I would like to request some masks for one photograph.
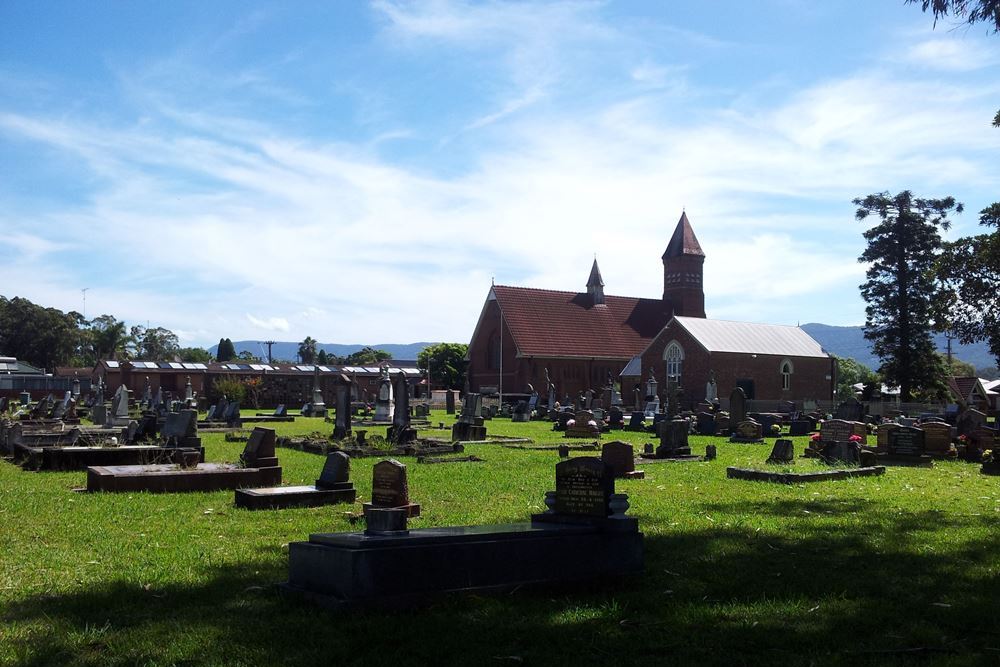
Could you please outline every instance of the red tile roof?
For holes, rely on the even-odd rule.
[[[660,299],[643,299],[630,297],[606,296],[604,304],[592,305],[590,297],[585,293],[580,293],[495,285],[493,290],[506,322],[514,338],[520,354],[524,356],[569,357],[586,357],[628,359],[641,353],[669,319]]]

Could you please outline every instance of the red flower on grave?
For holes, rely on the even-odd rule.
[[[819,433],[815,433],[810,437],[811,441],[815,442],[820,440],[821,438],[820,434]]]
[[[850,442],[861,442],[862,440],[861,436],[855,434],[850,436],[849,439]]]

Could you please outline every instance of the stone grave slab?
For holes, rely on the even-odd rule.
[[[349,478],[349,457],[342,452],[333,452],[328,455],[320,477],[313,486],[289,486],[249,489],[237,489],[235,493],[235,506],[250,510],[281,509],[295,507],[313,507],[341,503],[353,503],[356,498],[356,490]]]
[[[933,421],[922,422],[920,428],[924,431],[925,437],[925,453],[933,458],[946,458],[952,456],[953,452],[951,447],[952,443],[952,427],[945,422]]]
[[[857,477],[878,476],[885,474],[885,466],[869,466],[835,470],[797,473],[785,472],[779,472],[731,467],[727,468],[727,478],[751,481],[760,481],[787,484],[841,480]]]
[[[895,465],[929,467],[933,467],[933,460],[925,452],[925,432],[919,428],[908,426],[901,426],[889,432],[888,437],[887,452],[878,454],[878,463],[885,465]]]
[[[768,463],[781,464],[787,464],[794,463],[795,458],[794,453],[794,446],[793,441],[786,439],[777,439],[767,460]]]
[[[608,467],[615,478],[626,479],[645,479],[644,471],[635,469],[635,459],[634,450],[631,444],[620,441],[607,442],[602,446],[601,459]]]

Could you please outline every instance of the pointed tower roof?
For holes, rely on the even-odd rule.
[[[684,255],[695,255],[704,257],[705,255],[696,237],[685,212],[683,211],[681,216],[665,251],[662,257],[662,259]]]
[[[595,257],[592,267],[589,278],[588,277],[587,287],[599,286],[603,287],[604,283]]]

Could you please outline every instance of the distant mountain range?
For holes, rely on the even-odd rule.
[[[863,337],[863,326],[834,326],[816,323],[800,325],[802,329],[815,339],[828,352],[842,358],[851,358],[874,370],[879,367],[881,361],[872,353],[870,343]],[[996,361],[984,342],[971,345],[963,345],[953,340],[952,345],[953,356],[960,360],[971,364],[978,369],[995,367]],[[933,337],[938,350],[944,352],[947,347],[947,338],[941,334]]]
[[[877,369],[881,362],[872,353],[870,343],[864,338],[862,326],[834,326],[817,323],[809,323],[800,326],[828,352],[842,358],[852,358],[872,369]],[[321,343],[317,344],[317,350],[322,349],[328,353],[343,357],[367,347],[384,350],[391,354],[394,360],[415,360],[420,351],[436,343],[430,342],[418,342],[409,344],[376,344],[370,345]],[[963,345],[953,341],[952,348],[954,356],[963,361],[972,364],[978,369],[995,367],[995,360],[985,343]],[[299,342],[276,342],[272,347],[273,358],[295,361]],[[233,341],[236,352],[248,351],[261,358],[266,358],[267,347],[256,341]],[[938,350],[945,351],[947,344],[945,335],[938,335],[933,338]],[[213,346],[209,350],[215,355],[218,346]]]
[[[416,360],[418,353],[428,346],[436,344],[432,342],[420,342],[408,344],[376,344],[372,345],[317,343],[317,352],[322,349],[328,353],[343,357],[367,347],[385,351],[391,354],[393,359],[400,360]],[[281,359],[296,362],[299,342],[275,342],[272,346],[272,358],[276,360]],[[262,359],[267,359],[267,346],[255,341],[246,341],[232,341],[237,354],[246,351]],[[208,349],[213,355],[217,353],[218,344]]]

